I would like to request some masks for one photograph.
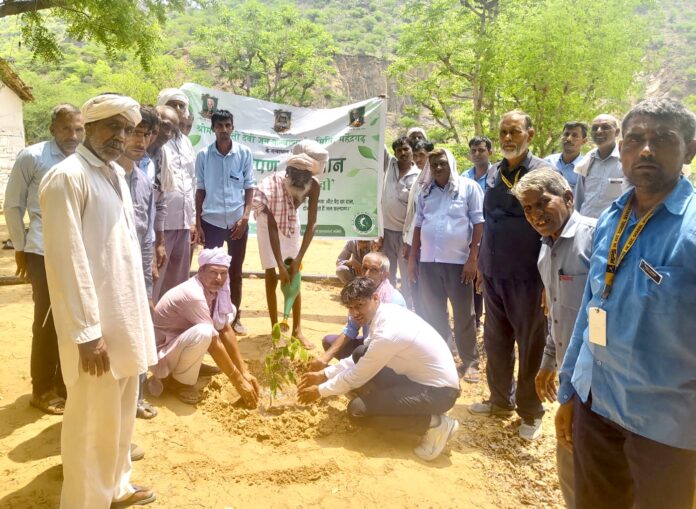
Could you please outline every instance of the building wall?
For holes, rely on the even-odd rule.
[[[23,101],[9,88],[0,82],[0,209],[3,205],[6,185],[14,161],[18,152],[25,147],[25,135],[23,123]]]

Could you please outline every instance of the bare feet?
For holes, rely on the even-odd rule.
[[[298,330],[293,331],[292,336],[298,339],[306,350],[311,350],[315,348],[315,346],[311,341],[306,338],[300,329],[296,329]]]

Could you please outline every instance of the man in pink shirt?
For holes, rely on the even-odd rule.
[[[231,326],[237,312],[231,301],[228,273],[231,258],[222,247],[204,250],[199,255],[199,270],[196,275],[168,291],[158,302],[153,317],[157,349],[158,363],[152,369],[155,378],[150,381],[150,392],[157,395],[163,390],[160,381],[184,403],[197,404],[201,395],[195,385],[205,353],[209,352],[217,365],[230,380],[246,404],[251,407],[256,407],[259,394],[259,383],[248,371],[240,353],[235,334]]]

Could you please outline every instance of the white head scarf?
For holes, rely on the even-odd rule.
[[[302,154],[294,155],[290,156],[287,162],[287,166],[302,170],[310,171],[314,177],[319,174],[323,169],[319,162],[307,154],[301,153]]]
[[[459,174],[457,168],[457,161],[449,149],[442,149],[446,155],[450,169],[449,183],[450,185],[450,194],[454,194],[458,192],[459,178]],[[423,172],[428,172],[423,179],[423,192],[424,196],[428,196],[434,183],[434,178],[428,159],[428,162]]]
[[[157,104],[158,106],[167,105],[168,102],[174,100],[183,102],[188,109],[189,103],[188,98],[184,92],[180,89],[176,88],[168,88],[163,90],[158,94]]]
[[[229,314],[235,312],[235,308],[231,301],[231,296],[229,276],[225,283],[218,293],[215,300],[215,306],[213,310],[212,316],[215,328],[219,330],[223,328],[227,323]],[[223,247],[208,249],[203,249],[199,255],[198,260],[200,269],[206,265],[219,265],[229,267],[231,262],[231,258]]]
[[[130,97],[114,94],[102,94],[86,101],[81,108],[82,117],[85,124],[120,115],[125,117],[136,125],[140,123],[141,119],[139,103]]]
[[[309,139],[302,139],[300,142],[293,146],[292,153],[296,155],[304,153],[317,161],[323,167],[329,159],[329,152],[320,144],[317,141]]]
[[[427,136],[425,130],[419,127],[413,127],[409,129],[408,130],[406,136],[409,137],[410,137],[410,135],[416,132],[420,132],[426,140],[427,138]]]

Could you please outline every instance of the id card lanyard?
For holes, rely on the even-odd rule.
[[[654,213],[656,206],[652,207],[637,223],[620,252],[619,251],[619,242],[626,229],[633,202],[633,195],[627,201],[622,212],[619,223],[611,241],[607,262],[604,281],[605,282],[604,289],[602,296],[602,301],[606,300],[610,295],[616,273],[625,257],[635,243],[637,239]]]

